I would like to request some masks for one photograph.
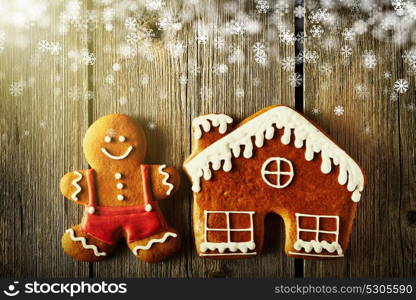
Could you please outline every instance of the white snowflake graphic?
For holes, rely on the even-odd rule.
[[[343,58],[347,58],[351,56],[352,54],[352,47],[351,47],[348,45],[344,45],[340,50],[341,55]]]
[[[398,79],[394,84],[394,90],[397,92],[401,94],[406,93],[409,87],[408,81],[404,79]]]
[[[296,59],[293,57],[285,57],[281,62],[281,63],[283,70],[288,71],[294,71],[295,66],[296,62]]]
[[[304,18],[305,12],[305,8],[303,6],[299,5],[294,8],[294,14],[296,18]]]
[[[296,73],[289,75],[289,82],[290,86],[295,87],[299,87],[302,83],[302,76],[300,74]]]
[[[363,55],[362,57],[363,59],[363,63],[364,67],[368,68],[369,69],[374,69],[377,64],[377,60],[376,56],[372,50],[366,50]]]
[[[159,0],[148,0],[146,4],[146,8],[151,11],[156,11],[160,10],[166,5],[165,1]]]
[[[236,97],[240,98],[244,97],[245,93],[244,89],[239,87],[240,88],[236,88],[235,93]]]
[[[181,75],[179,78],[179,83],[182,85],[186,85],[188,81],[188,79],[186,75]]]
[[[134,44],[138,42],[138,34],[135,32],[128,32],[126,36],[126,42],[130,44]]]
[[[156,125],[154,122],[149,122],[147,126],[149,129],[150,130],[155,130],[157,126]]]
[[[296,37],[295,37],[294,33],[287,30],[284,30],[279,33],[279,38],[282,43],[289,45],[294,45],[295,41],[296,41]]]
[[[313,109],[312,107],[312,114],[317,115],[320,113],[320,109],[318,107],[314,107]]]
[[[49,50],[50,54],[55,56],[59,55],[62,50],[62,48],[59,42],[51,42],[49,45]]]
[[[23,84],[20,82],[13,82],[9,87],[9,91],[12,96],[16,97],[22,95],[23,91]]]
[[[120,105],[125,106],[123,105],[127,104],[128,100],[127,97],[123,96],[121,96],[118,101]]]
[[[215,64],[213,67],[213,72],[215,75],[219,75],[224,74],[228,72],[228,66],[225,64]]]
[[[344,114],[344,108],[341,106],[337,106],[334,108],[334,112],[336,116],[340,116]]]
[[[313,25],[310,31],[311,36],[314,37],[318,38],[321,37],[324,31],[321,25]]]
[[[125,24],[125,28],[129,31],[136,31],[137,29],[137,20],[135,18],[129,17],[125,20],[124,26]]]
[[[265,14],[269,11],[270,7],[268,1],[264,0],[257,0],[256,3],[256,9],[257,13],[261,14]]]
[[[353,28],[344,28],[344,31],[343,29],[342,35],[345,41],[353,41],[355,38],[356,33]]]
[[[49,52],[50,46],[49,42],[46,40],[41,40],[40,42],[39,40],[37,47],[38,45],[38,50],[43,53]]]

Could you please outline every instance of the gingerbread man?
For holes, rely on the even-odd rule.
[[[176,253],[180,247],[181,242],[177,232],[173,227],[168,226],[158,205],[158,201],[168,197],[177,191],[180,180],[180,175],[176,169],[165,165],[148,165],[142,164],[145,157],[146,147],[146,140],[143,130],[140,125],[127,115],[119,114],[113,114],[102,117],[92,124],[87,131],[83,143],[84,154],[91,168],[87,170],[80,170],[68,173],[61,179],[60,188],[63,195],[74,202],[86,206],[81,224],[74,226],[66,231],[62,238],[62,243],[65,253],[80,261],[100,261],[107,257],[115,248],[120,238],[124,237],[129,247],[135,256],[145,261],[154,262],[159,261]]]

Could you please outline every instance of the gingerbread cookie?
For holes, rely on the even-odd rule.
[[[199,117],[193,121],[194,145],[193,154],[184,162],[184,168],[191,180],[194,194],[193,217],[193,227],[198,255],[216,258],[243,258],[252,256],[261,252],[263,245],[265,216],[269,213],[276,213],[283,218],[286,232],[285,251],[287,255],[300,258],[322,259],[343,257],[347,248],[357,205],[364,187],[365,177],[362,170],[355,161],[314,124],[296,111],[286,106],[271,106],[251,116],[233,128],[231,118],[224,115],[208,115]]]
[[[86,159],[91,168],[87,170],[80,170],[68,173],[61,179],[60,188],[63,195],[74,202],[85,207],[82,223],[67,230],[62,239],[62,243],[65,253],[80,261],[99,261],[109,256],[119,242],[120,238],[124,237],[129,247],[135,256],[145,261],[152,262],[159,261],[172,255],[179,249],[181,243],[177,231],[166,223],[157,201],[167,198],[178,190],[180,179],[178,171],[165,165],[143,165],[146,149],[146,138],[140,125],[127,115],[114,114],[102,117],[92,124],[86,133],[83,143],[83,147]]]

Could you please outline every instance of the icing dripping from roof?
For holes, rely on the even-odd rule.
[[[361,193],[364,187],[364,176],[360,168],[354,160],[343,150],[327,137],[317,128],[300,114],[288,107],[284,106],[278,106],[270,109],[248,121],[212,144],[199,153],[193,158],[186,162],[184,166],[193,181],[192,189],[195,193],[200,191],[200,181],[202,176],[205,180],[210,180],[212,175],[210,164],[213,170],[218,170],[222,167],[224,171],[229,172],[232,168],[232,157],[239,157],[241,153],[241,146],[244,146],[243,157],[248,159],[253,156],[253,147],[262,148],[265,139],[269,140],[273,138],[275,133],[275,126],[279,129],[283,129],[284,131],[281,137],[281,142],[286,145],[290,144],[293,129],[294,140],[294,144],[296,148],[306,147],[305,152],[305,159],[310,162],[314,157],[315,153],[321,153],[322,160],[321,171],[325,174],[330,173],[332,168],[332,161],[335,166],[339,166],[339,171],[338,182],[342,185],[347,185],[348,191],[353,192],[351,198],[355,202],[360,201]],[[251,138],[254,137],[254,146]]]

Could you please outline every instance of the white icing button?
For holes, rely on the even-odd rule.
[[[119,136],[119,141],[121,142],[125,142],[126,138],[123,136]]]
[[[151,204],[147,204],[145,207],[145,210],[148,212],[152,211],[152,207]]]
[[[121,201],[124,200],[124,195],[119,194],[118,196],[117,194],[117,200]]]
[[[111,141],[111,137],[109,136],[105,136],[104,140],[106,143],[110,143]]]
[[[122,176],[121,173],[117,173],[119,172],[115,173],[115,178],[117,179],[121,179]]]
[[[90,207],[89,206],[87,210],[89,214],[94,214],[95,212],[95,208],[91,206]]]
[[[117,183],[116,187],[118,188],[116,189],[123,189],[124,187],[125,186],[121,183]]]

